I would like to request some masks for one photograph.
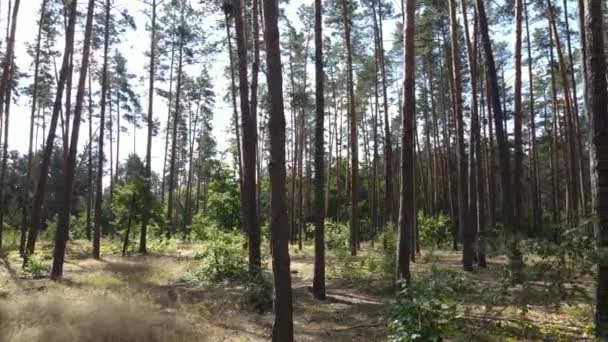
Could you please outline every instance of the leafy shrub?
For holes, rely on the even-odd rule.
[[[195,239],[201,241],[205,241],[211,239],[213,234],[219,229],[214,221],[214,220],[207,216],[202,213],[200,213],[193,217],[193,221],[191,227],[191,231]]]
[[[333,221],[325,221],[325,235],[326,244],[328,249],[333,249],[343,247],[347,247],[349,239],[349,227],[345,224]]]
[[[418,212],[418,227],[421,240],[424,244],[439,246],[443,245],[451,241],[452,237],[450,230],[450,220],[447,216],[441,215],[435,217],[425,216],[423,212]]]
[[[201,268],[194,273],[195,278],[217,282],[226,280],[231,281],[245,281],[248,275],[247,264],[247,258],[243,246],[245,241],[243,235],[236,231],[229,231],[215,230],[213,234],[210,234],[210,240],[205,250],[196,254],[195,258],[202,261]]]
[[[261,272],[255,276],[249,276],[245,284],[245,293],[242,300],[243,304],[258,313],[261,314],[271,310],[273,305],[273,286],[270,275],[265,272]]]
[[[443,336],[449,331],[450,325],[456,317],[457,306],[458,302],[456,300],[458,292],[467,291],[465,280],[454,272],[440,271],[433,267],[430,275],[414,280],[409,287],[403,284],[398,294],[396,302],[392,308],[388,324],[389,332],[389,341],[394,342],[427,341],[441,341]]]
[[[150,239],[147,244],[147,248],[149,252],[156,253],[164,254],[171,253],[175,253],[177,250],[177,246],[179,241],[175,238],[165,239],[162,238],[158,239]]]
[[[49,272],[49,268],[46,262],[47,258],[41,254],[35,253],[29,257],[27,262],[23,270],[28,273],[34,278],[42,278],[46,276]]]

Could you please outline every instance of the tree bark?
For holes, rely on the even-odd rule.
[[[293,332],[293,320],[290,263],[288,244],[289,240],[287,206],[285,187],[285,120],[283,102],[282,73],[278,24],[279,9],[277,0],[264,0],[264,15],[266,26],[265,36],[267,63],[267,79],[270,107],[269,127],[270,145],[270,160],[269,169],[271,180],[271,216],[270,225],[275,294],[275,319],[272,331],[272,342],[290,342],[294,341]]]
[[[481,41],[484,51],[485,56],[487,86],[491,95],[491,103],[494,116],[494,120],[499,153],[500,174],[502,187],[503,206],[503,219],[506,230],[512,235],[520,228],[514,225],[513,212],[513,207],[512,184],[510,172],[510,158],[507,138],[503,124],[503,111],[501,104],[496,68],[489,33],[489,29],[483,0],[476,0],[476,5],[479,21],[481,37]],[[512,280],[517,283],[522,280],[523,259],[517,243],[517,239],[514,237],[511,242],[509,248],[509,259],[512,275]]]
[[[100,259],[101,224],[103,193],[103,176],[104,150],[103,148],[105,136],[104,132],[105,126],[106,97],[108,89],[108,58],[110,22],[110,12],[111,4],[110,0],[106,0],[105,7],[104,32],[104,46],[101,87],[100,116],[100,124],[98,148],[98,155],[96,188],[95,211],[93,234],[93,258]]]
[[[25,247],[27,232],[28,221],[27,223],[28,209],[31,203],[30,199],[31,195],[30,192],[32,185],[30,185],[32,176],[33,148],[34,129],[38,98],[38,88],[40,65],[41,44],[42,28],[43,27],[42,23],[45,17],[47,4],[48,0],[43,0],[41,6],[38,31],[36,41],[36,46],[34,64],[34,76],[32,94],[32,104],[30,118],[29,143],[28,149],[26,183],[25,181],[24,200],[22,211],[20,244],[19,251],[22,256],[25,252]],[[1,237],[0,239],[0,246],[1,244]]]
[[[347,0],[341,0],[344,31],[344,39],[346,47],[347,61],[347,85],[349,101],[350,133],[350,143],[351,173],[350,177],[351,185],[351,206],[350,229],[350,235],[349,240],[351,255],[355,256],[357,253],[359,236],[359,217],[358,211],[359,193],[358,158],[358,141],[357,128],[358,120],[355,105],[354,83],[351,38],[351,25],[349,13],[349,5]]]
[[[415,22],[416,0],[405,0],[405,6],[404,45],[404,62],[405,68],[403,86],[402,126],[403,130],[401,152],[401,178],[399,224],[399,232],[397,256],[397,278],[410,284],[410,258],[414,219],[414,140],[415,110],[415,81],[414,77],[415,69]]]
[[[62,104],[63,93],[67,76],[67,72],[69,65],[69,59],[74,47],[74,34],[77,10],[76,1],[72,1],[68,23],[66,31],[66,41],[61,70],[57,84],[51,120],[49,127],[49,133],[46,140],[42,159],[39,170],[39,177],[33,203],[28,239],[24,256],[23,266],[27,265],[29,256],[34,253],[37,236],[42,224],[42,212],[46,191],[50,161],[54,145],[55,133],[57,126],[59,114],[61,110]]]
[[[315,70],[316,94],[315,146],[314,158],[315,168],[315,194],[314,198],[315,232],[315,256],[313,286],[313,293],[317,299],[325,299],[325,257],[324,226],[325,216],[324,189],[324,157],[325,153],[324,144],[324,78],[322,20],[322,0],[315,0]]]
[[[89,0],[85,28],[81,66],[76,97],[76,101],[73,120],[74,120],[69,147],[69,152],[64,162],[63,173],[64,171],[65,182],[62,196],[64,205],[59,214],[53,254],[53,261],[51,273],[51,279],[56,280],[61,279],[63,272],[63,267],[66,245],[68,240],[69,234],[71,206],[76,165],[76,158],[81,120],[83,109],[86,82],[88,69],[94,11],[95,0]]]
[[[244,226],[249,238],[249,268],[250,274],[255,275],[260,271],[261,265],[260,238],[260,231],[257,212],[256,179],[256,153],[257,127],[255,123],[255,118],[252,118],[249,104],[247,64],[247,51],[245,41],[245,30],[242,9],[242,4],[240,0],[237,0],[232,2],[235,23],[237,46],[237,50],[239,65],[239,88],[240,96],[241,116],[243,159],[243,193],[244,197],[242,210],[242,214]]]
[[[608,125],[608,96],[606,76],[606,63],[604,50],[603,6],[603,1],[585,0],[585,22],[587,79],[585,80],[588,93],[588,109],[591,119],[592,133],[591,166],[593,171],[592,184],[592,197],[594,212],[597,218],[595,225],[598,249],[605,250],[608,246],[608,179]],[[601,260],[598,266],[596,294],[595,325],[595,335],[602,339],[608,338],[608,266],[605,260]]]

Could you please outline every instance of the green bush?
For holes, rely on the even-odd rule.
[[[49,268],[46,262],[47,258],[41,254],[35,253],[29,257],[27,262],[23,270],[28,273],[34,278],[42,278],[46,276],[49,272]]]
[[[452,235],[450,229],[451,225],[450,220],[447,216],[441,215],[435,217],[425,216],[423,212],[418,212],[418,229],[422,243],[426,245],[433,245],[438,247],[450,242],[452,238]]]
[[[209,242],[204,251],[197,253],[195,258],[202,261],[200,269],[197,270],[194,275],[196,279],[217,282],[226,280],[231,281],[245,281],[248,275],[246,251],[243,247],[245,242],[244,236],[237,231],[228,231],[216,230],[208,236],[210,236]]]
[[[208,216],[206,216],[201,213],[196,215],[193,219],[191,227],[191,231],[195,239],[200,241],[204,241],[208,240],[212,238],[212,234],[218,230],[216,223]]]
[[[389,335],[389,341],[394,342],[427,341],[441,341],[443,336],[448,332],[456,316],[458,292],[467,291],[465,280],[454,272],[440,271],[433,267],[429,275],[418,279],[409,286],[402,285],[401,289],[398,294],[396,303],[393,305],[388,323]]]
[[[177,252],[177,247],[179,240],[175,238],[166,239],[162,238],[158,239],[150,239],[147,244],[147,248],[149,252],[162,254],[173,253]]]
[[[249,276],[245,283],[245,293],[242,300],[243,304],[258,313],[261,314],[271,310],[273,305],[273,286],[270,275],[265,272],[261,272],[254,276]]]
[[[326,245],[328,249],[345,248],[348,246],[349,240],[349,227],[345,224],[333,221],[325,221],[325,235]]]

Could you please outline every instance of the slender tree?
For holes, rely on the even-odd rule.
[[[348,102],[350,125],[350,153],[351,163],[350,186],[351,203],[350,228],[350,235],[349,239],[351,255],[357,255],[359,236],[359,215],[358,211],[359,199],[358,148],[358,135],[357,131],[358,121],[356,110],[355,96],[354,91],[353,60],[353,56],[351,40],[351,16],[349,2],[346,0],[341,0],[342,13],[342,17],[344,28],[344,39],[346,47],[346,55]]]
[[[105,13],[104,20],[103,62],[101,78],[100,122],[99,127],[97,164],[95,210],[93,233],[93,249],[92,253],[94,258],[99,259],[100,255],[101,227],[102,204],[103,198],[103,177],[105,126],[106,102],[106,96],[108,92],[108,56],[110,28],[110,18],[111,0],[106,0],[104,8]]]
[[[585,23],[587,79],[585,80],[588,93],[588,112],[591,118],[592,150],[591,166],[593,171],[592,186],[593,197],[592,195],[594,213],[597,217],[596,223],[597,243],[598,249],[602,250],[608,248],[608,203],[605,202],[608,198],[608,166],[605,162],[608,158],[608,96],[606,76],[607,71],[604,41],[603,9],[604,1],[592,0],[584,0]],[[595,320],[595,335],[602,339],[608,338],[608,266],[605,260],[601,260],[598,266],[597,276]]]
[[[314,210],[315,216],[315,256],[313,286],[313,294],[320,299],[325,299],[325,253],[324,230],[325,213],[324,192],[324,159],[325,155],[324,142],[324,80],[322,18],[322,0],[315,0],[315,64],[316,98],[315,137],[315,206]]]
[[[249,100],[248,87],[247,49],[245,42],[245,27],[243,15],[242,5],[240,0],[232,1],[233,14],[235,22],[235,26],[237,46],[240,103],[241,111],[242,152],[243,170],[243,184],[242,189],[244,198],[243,201],[242,215],[244,226],[249,238],[249,270],[251,274],[257,274],[261,268],[260,235],[260,230],[257,213],[256,178],[256,151],[257,131],[256,120],[252,117]]]
[[[286,192],[285,127],[285,121],[283,100],[282,73],[279,31],[278,27],[279,7],[278,0],[263,0],[266,29],[264,34],[266,46],[267,70],[267,79],[270,107],[269,126],[270,148],[270,161],[269,168],[271,183],[271,214],[270,227],[273,271],[274,275],[275,301],[275,319],[272,331],[272,342],[290,342],[294,341],[293,330],[293,317],[291,283],[290,262],[288,244],[289,236]]]
[[[72,198],[76,164],[76,158],[81,120],[83,109],[85,92],[85,88],[87,77],[93,21],[95,0],[89,0],[85,28],[81,67],[78,82],[75,107],[73,121],[74,119],[69,147],[69,152],[64,162],[63,172],[65,178],[65,182],[62,196],[64,205],[59,215],[54,249],[53,254],[53,261],[51,273],[51,279],[57,280],[62,278],[63,272],[63,266],[67,241],[68,241]]]
[[[62,104],[63,93],[65,86],[69,64],[69,60],[74,48],[74,35],[77,13],[77,5],[76,1],[70,2],[69,17],[66,32],[66,41],[61,69],[59,75],[51,119],[48,129],[48,135],[45,142],[42,160],[40,164],[37,185],[35,195],[33,201],[32,211],[27,243],[23,261],[23,266],[27,265],[28,257],[33,254],[35,250],[35,246],[39,230],[42,223],[42,211],[43,203],[45,198],[48,175],[52,152],[54,147],[55,133]]]
[[[397,258],[397,270],[398,278],[410,283],[410,255],[415,222],[414,201],[415,196],[414,167],[415,96],[415,22],[416,0],[405,0],[404,50],[404,68],[402,122],[401,155],[401,178],[399,224],[399,232]]]

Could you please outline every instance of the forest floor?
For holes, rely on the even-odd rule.
[[[193,255],[205,246],[198,244],[180,244],[173,250],[142,256],[104,255],[101,261],[91,259],[88,241],[71,241],[62,282],[53,282],[45,278],[36,279],[21,270],[21,261],[15,251],[0,253],[0,341],[268,341],[271,333],[273,314],[257,314],[243,307],[241,300],[244,288],[227,283],[216,284],[184,281],[185,276],[197,268],[198,262]],[[462,272],[459,252],[439,251],[424,252],[413,267],[413,279],[438,271],[458,275],[468,287],[465,293],[455,293],[461,303],[453,340],[472,341],[537,340],[580,341],[589,329],[591,316],[591,299],[584,295],[568,298],[568,305],[545,289],[546,283],[542,282],[506,289],[501,284],[504,258],[491,258],[488,268],[469,273]],[[390,279],[382,279],[379,274],[355,272],[349,275],[330,265],[343,259],[328,253],[327,301],[316,301],[308,290],[312,282],[313,248],[306,244],[301,252],[292,245],[292,274],[294,301],[294,322],[297,341],[381,341],[386,339],[386,320],[394,295]],[[367,262],[364,249],[363,256],[353,262],[362,266]],[[40,249],[50,253],[50,244],[42,243]]]

